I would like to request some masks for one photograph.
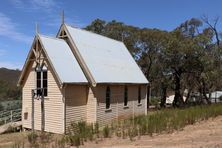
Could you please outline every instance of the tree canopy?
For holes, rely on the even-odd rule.
[[[192,18],[186,21],[171,31],[165,31],[157,29],[140,28],[128,25],[114,20],[109,22],[103,20],[97,19],[85,28],[90,31],[112,38],[116,40],[123,41],[151,84],[153,95],[161,97],[161,106],[165,105],[166,96],[171,92],[175,94],[173,106],[183,106],[188,102],[192,93],[199,93],[199,98],[198,103],[210,103],[208,96],[206,94],[216,90],[221,90],[221,58],[220,32],[217,29],[218,18],[210,22],[207,17],[203,17],[202,19]],[[185,102],[183,99],[184,95],[188,98]]]

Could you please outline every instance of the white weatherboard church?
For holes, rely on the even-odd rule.
[[[131,55],[123,42],[117,41],[88,31],[70,26],[66,24],[62,24],[56,37],[50,37],[36,34],[22,71],[18,84],[22,89],[22,123],[24,128],[39,130],[43,130],[49,132],[62,134],[66,132],[71,122],[85,121],[89,123],[99,123],[99,125],[104,125],[109,123],[113,120],[117,120],[131,116],[143,114],[147,114],[147,88],[148,82],[144,75]]]

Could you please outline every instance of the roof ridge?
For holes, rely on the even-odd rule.
[[[41,37],[41,36],[44,37],[57,40],[60,41],[64,41],[64,40],[59,38],[45,35],[41,34],[37,34]]]
[[[80,28],[76,27],[66,24],[64,25],[66,25],[75,29],[76,29],[90,33],[94,34],[95,35],[103,37],[114,41],[119,42],[123,44],[125,44],[123,42],[109,37],[99,34],[98,34],[94,32],[90,31]]]

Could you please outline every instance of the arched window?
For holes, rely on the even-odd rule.
[[[141,86],[139,86],[138,89],[138,104],[141,104]]]
[[[127,86],[125,86],[124,93],[124,106],[127,106],[128,102],[128,90]]]
[[[110,103],[111,93],[109,85],[106,89],[106,109],[109,109],[110,107]]]
[[[44,95],[45,96],[47,96],[48,92],[47,87],[48,87],[47,80],[47,67],[44,65],[40,66],[39,63],[36,67],[36,82],[37,96],[42,96],[42,92]]]

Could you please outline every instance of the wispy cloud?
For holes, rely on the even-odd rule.
[[[0,69],[2,67],[10,69],[21,69],[22,68],[22,64],[20,63],[15,63],[7,61],[0,61]]]
[[[25,0],[10,0],[10,1],[14,7],[18,8],[23,9],[26,11],[38,10],[40,9],[45,11],[49,11],[50,13],[51,9],[52,11],[54,7],[57,7],[56,2],[53,0],[27,0],[23,1]]]
[[[54,0],[32,0],[31,3],[32,6],[38,8],[43,8],[50,9],[55,6],[55,4]]]
[[[24,34],[25,33],[22,33],[17,30],[18,24],[14,23],[9,17],[4,14],[0,12],[0,36],[6,37],[17,41],[21,41],[27,43],[29,43],[31,41],[32,37],[29,36]]]

